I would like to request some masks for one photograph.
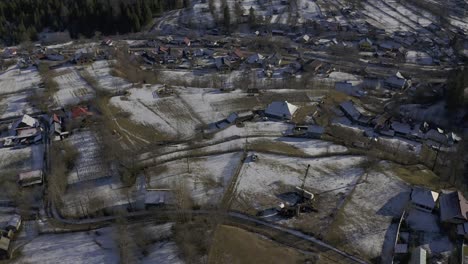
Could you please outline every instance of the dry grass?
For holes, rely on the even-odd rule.
[[[389,171],[393,173],[401,179],[407,183],[412,185],[421,186],[429,188],[433,190],[439,190],[447,186],[436,174],[431,171],[425,167],[420,165],[404,166],[395,164],[391,164],[390,167],[380,168],[384,173]]]
[[[306,156],[306,153],[299,148],[280,141],[275,141],[259,140],[249,144],[248,148],[254,151],[257,151],[271,153],[286,155],[297,156]]]
[[[300,252],[292,248],[287,247],[252,233],[239,228],[224,225],[220,225],[216,230],[213,241],[213,245],[210,250],[209,254],[208,263],[233,263],[231,264],[240,263],[304,263],[306,259],[306,256]]]
[[[306,123],[306,121],[307,117],[312,115],[317,109],[317,106],[315,105],[307,105],[299,108],[294,115],[293,119],[292,120],[293,122],[298,124],[302,124]]]
[[[103,120],[106,120],[106,129],[117,132],[121,137],[125,145],[140,148],[148,145],[148,142],[152,143],[169,139],[163,134],[158,132],[155,128],[134,122],[128,118],[123,114],[121,109],[110,104],[109,98],[105,97],[97,98],[95,103],[103,116]]]

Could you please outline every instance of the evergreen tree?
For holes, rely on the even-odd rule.
[[[226,4],[224,7],[223,11],[224,25],[228,33],[230,33],[231,27],[231,22],[229,6]]]

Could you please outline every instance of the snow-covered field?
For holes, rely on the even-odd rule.
[[[85,68],[86,72],[98,82],[100,87],[106,90],[113,91],[121,91],[130,88],[132,84],[121,78],[110,75],[111,66],[109,61],[101,60],[102,61],[97,61]]]
[[[241,153],[235,152],[226,154],[186,159],[169,162],[150,171],[148,186],[150,188],[162,189],[169,188],[180,188],[181,181],[190,192],[193,200],[197,205],[204,205],[208,204],[217,205],[221,201],[223,194],[231,179],[236,169],[240,165],[241,159]]]
[[[26,113],[30,114],[37,111],[37,109],[35,109],[29,104],[28,100],[29,92],[20,92],[22,93],[17,93],[0,97],[0,118],[7,118],[16,116],[20,116]]]
[[[328,226],[332,219],[330,216],[337,210],[342,202],[355,186],[363,174],[359,164],[365,159],[358,156],[337,156],[308,159],[258,153],[258,161],[245,163],[236,184],[234,209],[242,210],[254,214],[258,211],[276,207],[285,200],[280,196],[294,191],[295,186],[301,186],[307,166],[311,165],[308,176],[305,182],[305,188],[316,195],[313,205],[318,211],[313,213],[305,214],[300,217],[280,221],[282,224],[316,233],[320,233]]]
[[[14,93],[35,88],[41,82],[39,74],[36,68],[32,67],[25,69],[21,69],[16,66],[12,66],[4,72],[0,74],[0,94],[5,94]]]
[[[169,239],[172,237],[172,223],[168,223],[160,225],[148,223],[144,225],[136,224],[121,227],[115,226],[102,228],[90,231],[82,232],[74,232],[62,234],[43,234],[39,235],[35,234],[33,237],[23,238],[19,246],[15,246],[16,250],[15,254],[20,255],[11,263],[68,263],[72,264],[91,263],[150,263],[179,264],[183,263],[179,257],[179,250],[176,244]],[[126,250],[126,261],[121,260],[120,250]],[[125,248],[119,249],[119,242],[125,243]],[[23,237],[24,230],[22,230],[19,236]],[[149,242],[144,244],[140,243],[142,240]]]
[[[80,76],[75,67],[70,66],[68,67],[62,68],[55,70],[55,74],[59,76],[54,77],[54,79],[58,84],[59,90],[54,96],[55,100],[58,105],[62,106],[73,105],[77,104],[82,101],[86,101],[94,97],[94,92],[84,79]]]
[[[113,239],[112,228],[104,228],[88,232],[79,232],[63,234],[53,234],[41,235],[35,238],[20,249],[22,255],[12,263],[68,263],[72,264],[87,263],[91,264],[106,263],[118,263],[119,259],[119,254],[117,245]]]
[[[68,176],[68,184],[72,184],[111,176],[112,175],[111,171],[102,160],[100,144],[95,134],[91,131],[81,131],[73,134],[68,140],[76,149],[79,153],[73,169]]]
[[[196,127],[201,124],[192,113],[192,109],[181,100],[178,98],[173,96],[161,98],[158,96],[157,91],[160,86],[148,86],[150,87],[138,88],[129,89],[129,95],[124,97],[113,97],[110,102],[114,105],[129,113],[132,120],[146,125],[152,126],[159,131],[165,134],[172,135],[180,135],[184,137],[194,135]]]
[[[379,164],[379,168],[370,170],[366,178],[367,181],[357,186],[342,208],[329,230],[328,238],[334,241],[340,247],[358,252],[369,259],[382,256],[382,260],[391,260],[391,255],[396,232],[395,226],[392,226],[392,218],[396,218],[400,217],[403,210],[409,200],[410,186],[400,180],[392,171],[388,169],[389,163],[383,162]]]

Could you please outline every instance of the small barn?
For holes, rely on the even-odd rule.
[[[285,101],[275,101],[277,102],[272,102],[267,108],[265,111],[265,115],[272,118],[284,120],[288,120],[292,119],[295,113],[298,109],[298,107]]]

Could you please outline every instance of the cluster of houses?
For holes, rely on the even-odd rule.
[[[370,116],[361,108],[356,106],[352,101],[345,101],[340,104],[339,107],[342,113],[346,117],[345,121],[341,118],[339,122],[345,125],[356,125],[361,127],[365,136],[377,140],[379,136],[395,137],[395,136],[418,142],[423,142],[434,148],[439,148],[442,146],[450,146],[461,141],[461,137],[453,132],[445,131],[433,124],[425,122],[420,123],[409,120],[402,119],[398,120],[387,113],[382,114],[378,116]]]
[[[15,215],[11,215],[10,219],[5,224],[4,222],[0,230],[0,259],[2,260],[9,259],[11,256],[11,249],[10,244],[13,239],[14,239],[15,235],[19,230],[21,226],[22,222],[21,216],[16,214]]]
[[[468,202],[460,191],[456,191],[444,192],[440,193],[421,187],[414,187],[411,192],[410,197],[410,206],[407,210],[419,210],[425,213],[434,214],[438,212],[439,218],[439,222],[449,230],[457,235],[461,239],[468,238]],[[426,263],[428,251],[419,245],[414,245],[415,240],[413,236],[419,235],[407,229],[400,231],[401,223],[395,240],[394,255],[394,260],[398,260],[405,259],[410,252],[410,245],[412,245],[410,263]],[[407,215],[406,211],[402,217],[401,222]],[[428,219],[419,219],[419,221],[431,221]]]

